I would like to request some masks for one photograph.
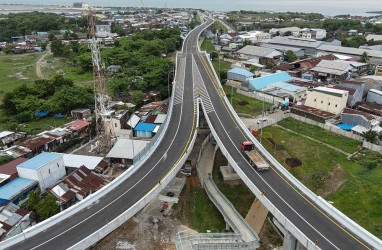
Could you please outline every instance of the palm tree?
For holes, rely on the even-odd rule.
[[[368,54],[365,50],[365,53],[364,51],[360,58],[360,62],[364,63],[368,63],[370,59]]]

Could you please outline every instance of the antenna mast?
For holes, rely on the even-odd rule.
[[[108,101],[105,88],[104,81],[103,69],[101,61],[100,51],[97,42],[96,38],[95,23],[94,11],[91,7],[88,10],[88,24],[90,43],[92,58],[93,67],[94,85],[95,115],[96,113],[96,128],[97,136],[96,149],[99,153],[101,150],[110,148],[111,141],[110,134],[106,129],[105,123],[104,119],[109,115],[110,115],[107,109],[107,105]]]

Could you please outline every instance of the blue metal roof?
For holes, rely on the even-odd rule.
[[[135,131],[146,131],[150,132],[154,131],[154,130],[157,125],[158,124],[148,123],[141,123],[143,122],[139,123],[138,124],[135,128]]]
[[[292,78],[288,73],[284,72],[277,72],[279,73],[272,74],[249,80],[249,82],[253,87],[254,89],[259,90],[260,90],[266,87],[271,84],[273,84],[279,82],[291,81],[293,79]]]
[[[355,128],[355,126],[348,124],[341,123],[336,125],[338,126],[338,127],[346,131],[351,131],[354,126]]]
[[[253,73],[245,69],[236,67],[236,68],[231,69],[227,72],[232,73],[242,75],[246,77],[253,77],[254,75]]]
[[[62,154],[46,152],[42,152],[42,153],[18,165],[18,167],[26,168],[29,169],[36,170],[50,162],[58,158],[62,157]]]
[[[36,181],[23,178],[17,178],[13,180],[0,187],[0,199],[9,200],[10,200],[15,196],[35,183]]]
[[[272,86],[285,90],[292,92],[296,92],[302,89],[301,87],[291,84],[284,82],[277,82],[273,84],[272,85]]]

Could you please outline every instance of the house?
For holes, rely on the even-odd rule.
[[[310,70],[318,65],[322,60],[326,60],[330,61],[337,60],[337,59],[334,55],[328,54],[330,55],[324,55],[319,57],[315,57],[306,59],[304,59],[291,63],[292,66],[293,64],[293,71],[297,73],[295,74],[300,77],[305,73],[310,71]]]
[[[9,238],[14,236],[18,234],[24,230],[28,227],[32,225],[31,212],[29,212],[12,203],[8,203],[7,205],[0,207],[0,238]]]
[[[20,145],[29,149],[33,152],[33,155],[37,155],[43,151],[49,151],[53,150],[54,147],[58,145],[58,142],[56,141],[57,137],[52,135],[47,134],[43,134],[43,135],[33,137],[33,138],[27,140],[20,144]]]
[[[366,92],[368,87],[364,81],[348,80],[344,80],[346,81],[340,81],[338,85],[343,87],[355,89],[357,92],[362,93],[362,97],[360,101],[364,100],[366,97]]]
[[[28,159],[33,157],[33,153],[31,149],[25,147],[20,145],[16,145],[4,150],[4,155],[8,155],[11,156],[16,159],[17,158],[21,157],[28,158]]]
[[[73,121],[64,125],[63,127],[68,129],[79,134],[85,132],[90,125],[91,123],[81,120],[77,120]]]
[[[272,84],[279,82],[287,82],[292,80],[292,78],[288,73],[284,72],[278,72],[276,73],[267,75],[256,78],[249,80],[249,89],[253,91],[254,90],[259,91],[263,89]]]
[[[27,135],[24,133],[17,133],[9,131],[4,131],[0,132],[0,142],[4,143],[2,144],[8,147],[12,146],[14,143],[21,139],[25,137]]]
[[[128,129],[134,129],[140,121],[141,119],[140,117],[134,114],[129,118],[128,122],[127,120]]]
[[[243,59],[253,59],[255,63],[265,65],[269,63],[273,63],[278,64],[282,55],[282,53],[276,50],[257,46],[248,45],[243,48],[239,50],[236,52],[242,60]]]
[[[297,106],[293,106],[291,109],[291,113],[296,114],[321,123],[325,123],[325,121],[335,117],[336,114],[325,111],[312,107],[304,105],[299,105]]]
[[[66,200],[71,199],[73,192],[74,192],[77,200],[83,200],[87,196],[95,192],[100,189],[106,184],[104,180],[90,170],[83,166],[80,167],[80,168],[74,171],[64,178],[61,183],[65,184],[69,190],[61,197],[65,198],[66,195]],[[61,185],[61,189],[63,187],[59,182],[58,185]]]
[[[314,108],[331,113],[336,114],[341,113],[346,106],[348,98],[348,91],[341,90],[324,87],[317,87],[307,92],[307,98],[305,104],[307,106]]]
[[[227,71],[227,79],[229,80],[236,81],[244,83],[246,83],[251,79],[253,79],[254,74],[246,69],[236,67]]]
[[[134,132],[136,137],[143,138],[150,138],[153,136],[153,132],[155,128],[158,125],[151,123],[147,123],[141,122],[135,127]]]
[[[372,40],[375,41],[382,41],[382,35],[370,34],[366,36],[366,39],[368,42]]]
[[[367,113],[377,115],[382,117],[382,105],[381,105],[374,103],[360,102],[355,105],[355,107],[356,109]]]
[[[79,108],[71,111],[71,116],[76,119],[86,119],[90,117],[91,115],[91,110],[86,108]]]
[[[382,105],[382,91],[375,89],[370,89],[367,95],[367,97],[366,102],[379,104]]]
[[[0,187],[0,206],[3,206],[12,202],[12,203],[17,204],[16,205],[25,203],[26,200],[29,192],[38,188],[38,182],[33,180],[28,179],[19,177],[19,178],[14,179],[11,181]]]
[[[49,189],[49,191],[56,199],[60,206],[60,210],[63,210],[67,208],[76,203],[76,193],[69,188],[65,183],[61,182],[60,183]]]
[[[348,95],[347,105],[348,107],[352,107],[357,103],[361,101],[362,101],[363,94],[360,90],[352,88],[350,88],[338,85],[329,85],[326,87],[341,90],[348,91],[349,94]]]
[[[355,60],[360,60],[363,53],[367,53],[369,57],[369,63],[372,64],[377,65],[381,65],[382,63],[382,51],[370,50],[357,48],[345,47],[322,44],[317,49],[317,50],[318,55],[330,54],[334,54],[333,53],[342,55],[349,56]]]
[[[346,124],[354,126],[361,126],[367,129],[367,130],[372,129],[377,126],[379,125],[379,121],[378,121],[371,115],[365,112],[347,108],[346,108],[342,111],[341,116],[341,123]]]
[[[0,166],[0,174],[7,175],[11,176],[6,180],[9,181],[10,181],[17,178],[18,176],[18,174],[16,166],[28,160],[29,159],[23,158],[18,158],[16,159]]]
[[[22,163],[17,166],[17,170],[20,177],[38,181],[41,191],[45,193],[45,189],[55,183],[60,179],[66,175],[65,165],[64,164],[63,155],[56,153],[42,152],[42,153],[29,160]]]
[[[270,34],[275,35],[279,35],[284,36],[288,31],[288,33],[291,32],[294,37],[298,37],[300,34],[301,29],[298,27],[287,27],[283,28],[273,28],[270,30],[269,31]]]
[[[67,172],[71,172],[83,166],[97,173],[102,173],[109,167],[109,163],[105,161],[103,157],[89,156],[85,155],[67,154],[63,154],[63,158],[64,164],[67,170]]]
[[[296,48],[300,48],[300,49],[304,50],[305,57],[306,56],[316,56],[317,54],[317,49],[325,42],[315,40],[313,39],[307,39],[292,37],[279,37],[279,36],[273,38],[269,41],[266,43],[277,45],[283,45]]]
[[[363,63],[345,61],[341,60],[335,60],[331,61],[327,60],[321,60],[315,67],[310,70],[315,74],[315,78],[316,78],[322,81],[333,80],[341,81],[346,79],[350,77],[361,75],[366,73],[367,69],[367,64]]]
[[[262,92],[275,96],[277,96],[283,98],[287,97],[288,98],[290,102],[299,102],[306,98],[306,88],[298,86],[284,82],[275,82],[277,83],[273,83],[262,89]]]
[[[128,125],[127,123],[129,116],[128,110],[116,110],[118,111],[111,110],[108,115],[104,117],[103,121],[105,126],[105,131],[109,133],[112,137],[125,136],[129,136],[131,132],[132,131],[128,129]]]
[[[325,38],[326,38],[327,32],[326,34],[326,30],[322,29],[315,28],[311,29],[310,28],[311,38],[318,40],[321,40]]]
[[[139,154],[149,143],[149,141],[138,140],[134,140],[130,139],[120,138],[109,152],[106,157],[106,158],[110,160],[111,163],[117,164],[121,164],[125,166],[133,164],[133,160],[135,156],[139,155]]]

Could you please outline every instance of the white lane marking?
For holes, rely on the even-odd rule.
[[[337,249],[339,249],[338,247],[333,244],[335,243],[333,243],[324,236],[316,229],[310,224],[295,210],[270,186],[259,173],[252,168],[251,168],[259,177],[276,195],[277,196],[300,218],[323,238],[329,243]],[[247,163],[248,167],[249,165],[247,161],[237,148],[229,135],[227,131],[223,125],[219,117],[215,111],[215,114],[224,131],[225,131],[228,137],[235,149],[241,156],[241,157]],[[207,96],[208,95],[210,97],[208,92]],[[203,101],[202,104],[203,106]]]
[[[105,206],[100,209],[99,210],[83,220],[64,231],[48,240],[30,249],[33,250],[42,246],[56,238],[57,238],[62,235],[69,231],[78,226],[89,219],[93,217],[105,209],[118,200],[132,189],[146,178],[147,175],[162,161],[163,157],[163,155],[152,168],[138,181],[130,188],[123,193],[114,200],[109,203]],[[176,136],[174,136],[174,137],[166,152],[167,155],[167,153],[173,144],[175,140]],[[177,136],[179,130],[182,119],[180,119],[178,125],[176,133]],[[182,104],[181,115],[180,113],[180,118],[182,118],[183,109],[183,105]],[[183,93],[183,98],[184,96],[184,91]],[[185,77],[184,80],[182,81],[185,81]],[[185,71],[184,74],[185,76]]]

